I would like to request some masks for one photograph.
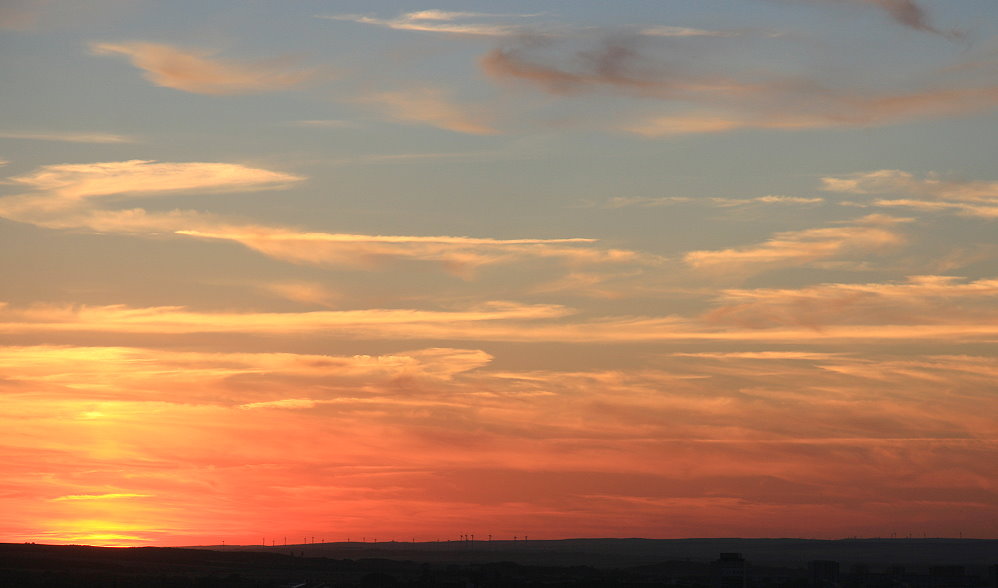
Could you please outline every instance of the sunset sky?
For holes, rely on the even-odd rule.
[[[993,0],[629,0],[412,2],[372,0],[4,0],[0,10],[0,541],[118,545],[248,544],[287,538],[435,540],[461,536],[600,537],[998,537],[998,4]]]

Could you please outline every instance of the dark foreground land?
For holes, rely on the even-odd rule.
[[[389,543],[323,543],[274,547],[178,548],[112,548],[0,543],[0,588],[95,588],[252,587],[256,588],[387,587],[497,588],[502,587],[640,587],[665,586],[679,588],[998,588],[998,540],[908,539],[887,540],[707,539],[671,540],[614,539],[581,539],[560,541]],[[720,553],[728,554],[724,562],[718,561]]]

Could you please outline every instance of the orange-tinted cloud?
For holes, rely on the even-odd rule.
[[[848,126],[875,126],[916,118],[961,115],[983,111],[998,106],[998,87],[974,85],[938,87],[929,86],[922,90],[904,93],[850,93],[834,92],[816,85],[790,85],[776,84],[769,87],[759,86],[758,102],[741,105],[725,104],[725,95],[703,97],[705,102],[718,104],[712,109],[699,108],[685,113],[646,117],[636,122],[620,126],[621,130],[650,137],[690,134],[725,132],[746,129],[801,130]]]
[[[402,260],[428,261],[442,264],[448,271],[467,276],[482,266],[531,259],[555,259],[570,265],[599,264],[656,264],[659,259],[632,251],[592,247],[595,239],[579,238],[529,239],[496,239],[453,236],[368,235],[300,232],[290,228],[237,224],[216,216],[186,209],[152,213],[141,208],[108,210],[96,206],[104,199],[282,189],[305,179],[301,176],[235,164],[198,162],[161,162],[135,160],[131,161],[43,166],[28,174],[10,178],[10,182],[34,191],[0,199],[0,217],[54,229],[84,228],[102,232],[133,234],[172,234],[205,239],[234,241],[270,257],[295,263],[370,268]],[[301,287],[296,295],[301,300]]]
[[[902,512],[916,513],[941,534],[980,528],[998,487],[980,467],[994,451],[994,358],[975,356],[880,356],[759,350],[747,353],[689,354],[661,357],[657,366],[631,370],[524,371],[488,369],[488,354],[471,350],[428,350],[375,357],[177,352],[152,349],[21,347],[0,349],[5,371],[22,385],[0,396],[5,475],[0,484],[4,535],[17,540],[180,544],[241,543],[314,535],[332,540],[397,533],[429,540],[481,528],[484,532],[537,537],[584,536],[600,529],[652,536],[690,536],[705,525],[714,534],[777,535],[805,514],[812,533],[873,532]],[[97,376],[90,388],[62,388]],[[903,497],[886,504],[883,495]]]
[[[201,312],[179,307],[156,307],[35,305],[25,308],[0,305],[0,334],[43,334],[52,341],[78,333],[119,333],[139,336],[219,333],[296,337],[306,334],[334,334],[341,339],[366,340],[396,340],[542,342],[592,343],[674,341],[737,341],[810,343],[851,341],[856,344],[870,344],[918,338],[934,338],[940,341],[985,340],[998,334],[998,322],[956,312],[913,316],[905,322],[891,322],[889,312],[880,320],[872,312],[862,320],[841,321],[816,328],[812,320],[737,323],[738,311],[724,307],[701,318],[666,315],[579,317],[577,311],[558,305],[504,303],[493,302],[462,310],[378,309],[298,312]],[[780,312],[793,316],[793,309],[782,309],[776,301],[769,313],[778,317]],[[735,297],[739,291],[731,290],[728,295]]]
[[[239,94],[286,90],[301,84],[313,76],[315,71],[297,69],[286,59],[259,60],[254,62],[242,61],[229,61],[213,58],[213,52],[201,50],[186,50],[164,44],[137,42],[125,43],[93,43],[90,50],[97,55],[124,55],[137,67],[145,72],[145,77],[155,85],[195,93],[214,95]]]
[[[234,333],[246,332],[279,334],[306,333],[336,329],[345,334],[353,332],[363,337],[379,337],[391,334],[398,337],[442,338],[459,333],[474,337],[471,324],[494,321],[525,321],[565,316],[572,311],[557,305],[527,305],[508,302],[488,302],[466,310],[440,311],[409,309],[383,309],[319,311],[296,313],[204,313],[176,307],[129,308],[124,306],[78,307],[37,305],[23,310],[0,305],[0,331],[26,332],[37,331],[87,331],[104,329],[109,332],[160,333],[186,333],[209,332]]]
[[[112,500],[134,498],[142,498],[151,496],[147,494],[125,493],[108,493],[104,494],[94,494],[68,495],[57,497],[52,499],[53,501],[82,500]]]
[[[873,206],[904,207],[930,211],[940,210],[957,212],[965,215],[992,218],[998,217],[998,182],[945,180],[932,173],[922,180],[910,173],[899,170],[876,170],[878,171],[856,173],[843,176],[822,178],[823,187],[825,191],[853,194],[889,194],[919,197],[924,199],[910,198],[879,199],[872,202]]]
[[[12,30],[27,30],[33,28],[38,19],[39,13],[44,5],[42,1],[38,0],[10,0],[0,5],[0,28]]]
[[[620,130],[652,138],[691,134],[717,133],[748,129],[798,130],[856,124],[869,124],[866,120],[853,122],[848,119],[831,116],[786,112],[775,114],[760,113],[746,114],[720,111],[711,113],[694,112],[685,114],[662,116],[654,116],[623,126]]]
[[[113,402],[139,399],[145,401],[241,406],[254,403],[281,408],[309,407],[288,404],[285,399],[292,389],[302,402],[324,401],[330,398],[353,398],[360,402],[376,396],[389,403],[396,399],[377,395],[392,390],[395,384],[404,381],[414,385],[421,381],[433,381],[439,386],[462,373],[487,365],[493,357],[483,351],[472,349],[432,348],[374,356],[365,355],[339,356],[280,353],[258,353],[184,352],[147,348],[56,346],[33,346],[29,347],[0,347],[0,362],[8,383],[18,383],[18,389],[73,399],[78,398]],[[80,411],[74,418],[98,420],[109,416],[102,408]]]
[[[29,174],[8,178],[9,183],[34,190],[27,193],[0,198],[0,217],[50,228],[85,228],[102,232],[155,233],[220,226],[224,221],[193,211],[148,212],[142,209],[112,210],[97,207],[102,200],[182,194],[200,194],[281,189],[303,180],[300,176],[236,164],[201,162],[158,162],[147,160],[41,166]]]
[[[328,307],[332,307],[340,295],[321,284],[312,282],[294,281],[290,282],[281,282],[269,283],[261,285],[261,289],[282,298],[306,304]]]
[[[701,198],[679,197],[616,197],[609,199],[603,206],[607,208],[643,207],[658,207],[679,204],[699,204],[713,206],[722,208],[761,204],[773,204],[806,205],[823,203],[825,199],[814,197],[799,197],[775,195],[768,195],[760,197],[744,198],[731,198],[717,197]]]
[[[364,95],[358,102],[367,106],[373,106],[390,118],[405,123],[424,124],[452,131],[471,134],[486,135],[499,133],[492,124],[486,109],[472,107],[453,101],[443,89],[427,86],[422,86],[399,91],[390,91],[374,92]]]
[[[905,238],[891,228],[895,225],[906,220],[871,214],[847,226],[811,229],[779,233],[772,238],[758,245],[730,249],[693,251],[684,255],[684,261],[695,269],[726,274],[745,275],[778,268],[803,266],[822,260],[862,257],[866,255],[896,248],[905,242]]]
[[[136,196],[176,192],[193,192],[208,193],[281,188],[303,180],[301,176],[249,167],[237,164],[198,162],[158,162],[150,160],[131,160],[127,161],[83,164],[65,164],[41,166],[30,174],[8,178],[15,184],[70,200],[75,200],[92,197],[122,195]]]
[[[821,329],[834,325],[881,325],[971,323],[994,324],[998,321],[995,303],[998,299],[998,279],[984,279],[967,282],[951,276],[916,276],[903,283],[826,284],[796,289],[781,289],[763,288],[747,290],[725,290],[718,299],[720,306],[706,316],[708,322],[731,324],[752,328],[766,328],[786,326],[799,326]]]
[[[942,197],[960,200],[987,200],[998,198],[998,182],[968,182],[944,181],[935,176],[930,176],[924,179],[918,179],[913,174],[899,170],[884,169],[870,172],[862,172],[835,177],[831,176],[822,178],[822,189],[833,192],[856,194],[899,194]]]
[[[409,12],[392,19],[385,19],[361,15],[337,15],[319,16],[323,18],[381,26],[397,30],[402,30],[488,37],[513,35],[524,31],[520,25],[491,22],[470,22],[470,19],[525,17],[534,15],[491,14],[475,12],[448,11],[432,9]]]
[[[408,259],[440,262],[451,271],[466,274],[481,266],[498,263],[507,263],[531,257],[556,258],[572,264],[627,263],[639,261],[640,255],[632,251],[599,249],[585,246],[593,243],[593,239],[578,238],[552,239],[498,239],[446,236],[371,235],[312,233],[305,233],[265,227],[244,227],[227,232],[178,231],[178,234],[210,239],[233,240],[271,257],[297,263],[370,267],[389,262]]]
[[[104,133],[51,132],[0,131],[0,138],[53,141],[76,143],[112,144],[125,143],[133,143],[137,141],[133,138],[123,135]]]

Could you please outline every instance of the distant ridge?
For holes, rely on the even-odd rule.
[[[781,539],[570,539],[562,540],[407,543],[340,543],[287,545],[282,547],[230,546],[210,548],[73,546],[0,543],[0,586],[62,588],[114,586],[120,588],[174,587],[223,588],[411,586],[500,586],[507,588],[547,585],[570,587],[676,585],[713,586],[714,562],[720,553],[740,552],[748,562],[747,578],[782,578],[775,588],[799,588],[808,584],[807,562],[816,559],[839,561],[846,581],[857,563],[862,570],[855,578],[866,579],[871,572],[883,578],[903,579],[912,588],[955,588],[986,585],[998,550],[998,540],[946,539],[879,540],[875,539],[825,540]]]
[[[895,564],[987,566],[998,562],[998,539],[913,538],[909,539],[840,539],[834,540],[787,538],[704,538],[670,539],[616,538],[574,538],[574,539],[514,541],[366,542],[336,542],[299,544],[283,546],[204,546],[200,548],[233,551],[254,551],[303,554],[310,557],[351,558],[367,557],[435,561],[474,562],[503,560],[521,563],[583,564],[604,567],[627,565],[642,565],[669,560],[713,561],[722,552],[741,552],[750,562],[769,565],[804,566],[808,561],[821,559],[838,561],[844,565],[863,564]]]

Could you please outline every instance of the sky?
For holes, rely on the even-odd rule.
[[[998,167],[998,7],[993,0],[516,0],[421,3],[379,0],[6,0],[0,7],[0,416],[0,541],[116,545],[186,545],[391,539],[626,537],[998,537]]]

